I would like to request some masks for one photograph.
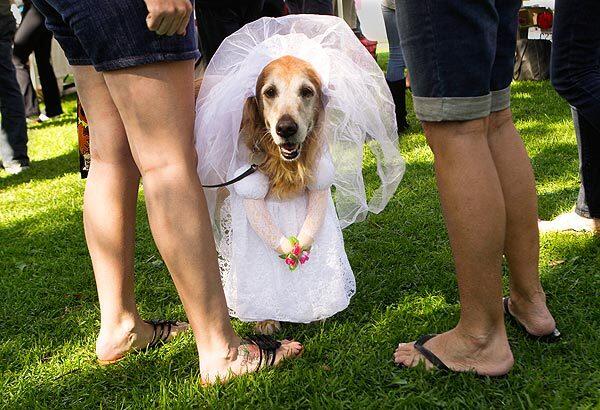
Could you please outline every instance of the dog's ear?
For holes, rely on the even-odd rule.
[[[264,124],[261,116],[256,97],[248,97],[244,104],[242,118],[240,128],[240,132],[246,140],[250,139],[257,134],[264,128]]]

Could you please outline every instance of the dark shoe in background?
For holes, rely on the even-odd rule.
[[[410,126],[407,121],[406,98],[406,83],[405,79],[402,79],[398,81],[386,81],[389,87],[392,95],[395,106],[395,110],[398,130],[399,134],[405,132]]]

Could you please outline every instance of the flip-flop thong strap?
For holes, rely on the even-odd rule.
[[[257,346],[260,354],[259,358],[259,362],[257,366],[256,370],[258,370],[262,367],[267,367],[275,365],[276,353],[277,349],[281,346],[281,342],[278,341],[269,336],[265,335],[250,335],[245,340],[249,343]]]
[[[448,371],[452,370],[438,357],[432,352],[424,346],[425,343],[436,336],[438,334],[432,334],[428,335],[423,335],[415,342],[414,346],[417,351],[436,367],[441,370]]]

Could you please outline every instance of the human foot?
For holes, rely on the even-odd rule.
[[[503,301],[505,312],[514,318],[524,329],[530,336],[539,338],[546,337],[550,337],[555,340],[560,336],[560,332],[556,328],[556,323],[546,304],[545,294],[540,291],[532,297],[519,297],[516,292],[512,292],[510,298],[504,298]]]
[[[279,342],[268,336],[259,335],[243,339],[239,339],[224,352],[218,352],[211,354],[200,353],[200,363],[201,381],[203,385],[209,385],[218,382],[222,383],[228,381],[232,378],[243,374],[255,372],[265,367],[276,366],[286,359],[298,357],[303,353],[304,347],[299,342],[286,340]]]
[[[105,365],[114,363],[122,359],[130,352],[153,348],[169,341],[189,328],[189,324],[184,322],[162,321],[144,321],[140,320],[136,322],[131,321],[118,325],[111,329],[101,329],[96,345],[96,352],[99,364]]]
[[[538,224],[540,233],[559,232],[565,232],[569,231],[580,232],[592,232],[597,234],[600,233],[600,219],[586,218],[579,215],[573,211],[559,215],[551,221],[539,221]]]
[[[513,366],[514,360],[507,339],[505,335],[476,337],[463,334],[456,328],[429,339],[425,338],[422,345],[426,349],[421,349],[425,354],[427,350],[432,353],[450,370],[456,372],[472,372],[484,376],[501,376],[507,374]],[[400,343],[394,354],[394,362],[398,365],[409,367],[414,367],[424,360],[427,370],[435,367],[442,368],[439,364],[432,363],[418,350],[419,346],[415,347],[415,342],[410,343]]]

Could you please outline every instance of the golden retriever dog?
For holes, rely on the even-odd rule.
[[[240,135],[249,150],[261,156],[264,160],[259,168],[269,178],[270,186],[269,195],[281,199],[288,199],[303,193],[312,180],[312,170],[321,148],[320,132],[324,106],[320,78],[310,64],[303,60],[290,56],[284,56],[269,63],[262,71],[257,80],[255,96],[247,99],[244,107]],[[280,329],[279,321],[267,320],[256,324],[255,329],[258,333],[271,334]]]
[[[305,61],[292,56],[283,56],[269,63],[262,71],[257,79],[255,96],[247,99],[244,105],[240,131],[242,141],[252,153],[260,158],[259,170],[268,177],[270,185],[269,196],[285,200],[302,194],[312,181],[314,168],[323,142],[320,135],[324,109],[321,81],[315,70]],[[271,334],[281,328],[278,321],[267,320],[256,324],[255,331],[264,334]],[[195,91],[197,96],[201,85],[201,80],[196,80]]]

